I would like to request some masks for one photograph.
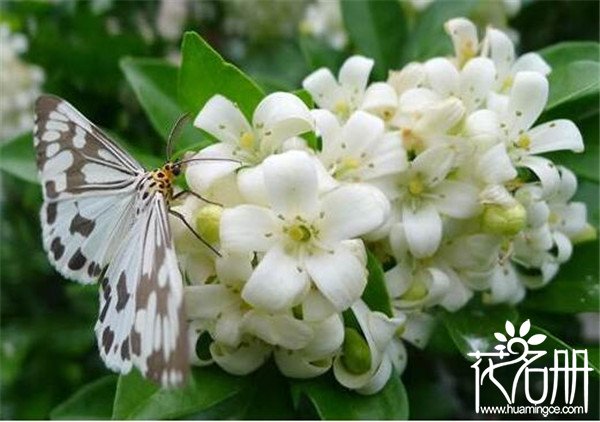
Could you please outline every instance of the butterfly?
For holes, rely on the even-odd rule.
[[[216,250],[202,239],[180,214],[170,208],[170,204],[184,191],[174,195],[173,184],[186,161],[167,161],[162,168],[148,171],[66,101],[55,96],[42,95],[35,104],[34,144],[44,199],[41,215],[44,248],[51,263],[65,277],[84,283],[100,282],[100,310],[95,329],[100,354],[108,368],[121,373],[128,373],[134,365],[147,378],[166,386],[179,386],[185,383],[189,370],[187,327],[183,306],[183,282],[177,261],[168,219],[169,212],[179,219],[202,241],[217,254]]]

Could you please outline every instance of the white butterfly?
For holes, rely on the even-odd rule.
[[[169,212],[183,219],[181,215],[169,210],[169,204],[173,199],[172,181],[181,171],[181,163],[168,162],[160,169],[148,172],[127,153],[120,148],[67,102],[54,96],[41,96],[36,103],[36,120],[34,130],[34,142],[40,179],[43,186],[44,202],[41,212],[44,246],[51,262],[61,274],[86,284],[101,280],[100,299],[100,314],[95,329],[101,356],[108,367],[125,374],[135,365],[144,376],[166,386],[183,385],[189,371],[187,329],[182,303],[183,288],[168,221]]]

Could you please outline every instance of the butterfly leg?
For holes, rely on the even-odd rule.
[[[175,200],[187,194],[190,194],[203,201],[207,203],[215,205],[222,206],[222,204],[209,200],[198,194],[190,190],[183,190],[173,195],[172,200]]]
[[[199,240],[212,251],[218,256],[221,257],[221,255],[219,251],[211,245],[199,234],[197,232],[186,220],[184,216],[180,213],[171,209],[168,212],[183,222],[184,224],[195,236]]]

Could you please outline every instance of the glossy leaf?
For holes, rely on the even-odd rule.
[[[172,128],[176,122],[184,113],[177,101],[177,68],[163,60],[157,59],[142,59],[126,58],[121,61],[121,67],[138,100],[142,106],[154,128],[166,142]],[[200,131],[196,130],[189,124],[184,127],[176,141],[179,146],[192,144],[201,140],[202,136]]]
[[[388,71],[399,67],[403,41],[405,41],[407,32],[406,21],[400,3],[396,0],[380,0],[376,1],[364,0],[340,1],[345,27],[358,53],[371,58],[375,60],[374,76],[379,79],[385,79]]]
[[[550,92],[546,110],[550,110],[563,104],[574,101],[592,95],[597,97],[600,91],[600,80],[597,76],[600,72],[600,44],[591,42],[567,42],[546,48],[539,52],[552,67],[552,71],[549,76]]]
[[[443,26],[446,21],[454,17],[463,16],[467,17],[470,13],[477,5],[477,1],[467,0],[455,0],[451,1],[435,1],[422,12],[418,15],[416,25],[410,32],[410,36],[402,48],[402,62],[407,63],[413,61],[423,61],[431,58],[435,56],[444,56],[452,53],[452,44],[450,38],[445,32]]]
[[[0,147],[0,155],[2,158],[0,161],[0,170],[8,173],[22,180],[33,183],[38,183],[37,174],[37,170],[35,162],[35,152],[31,133],[26,133],[1,144]]]
[[[296,405],[300,405],[300,400],[304,395],[315,408],[319,418],[326,420],[353,420],[357,419],[378,420],[407,420],[409,415],[409,405],[406,390],[399,376],[393,373],[387,384],[379,393],[372,395],[362,395],[343,388],[330,376],[322,376],[318,378],[304,381],[294,381],[292,391],[295,398]]]
[[[492,306],[488,306],[478,303],[471,303],[459,311],[452,313],[445,311],[441,314],[441,318],[450,336],[461,353],[465,358],[471,360],[467,353],[478,351],[483,352],[491,351],[496,343],[494,336],[495,332],[501,333],[505,331],[505,326],[509,322],[516,322],[518,315],[517,311],[512,307],[506,305]]]
[[[181,418],[204,411],[229,399],[240,393],[248,382],[248,378],[233,376],[216,367],[207,367],[205,368],[194,368],[189,383],[186,387],[178,389],[160,389],[149,381],[145,380],[136,372],[120,377],[115,399],[113,419],[170,419]]]
[[[50,418],[54,420],[89,420],[110,419],[117,380],[117,375],[110,375],[101,378],[83,387],[72,396],[53,410],[50,414]]]
[[[257,84],[235,66],[227,62],[204,40],[196,32],[187,32],[184,36],[182,47],[182,63],[179,75],[179,96],[181,103],[186,111],[197,114],[202,107],[213,95],[220,94],[238,104],[243,113],[250,119],[257,105],[265,94]]]
[[[598,241],[575,246],[571,260],[562,265],[557,277],[542,289],[528,292],[528,296],[521,306],[531,309],[554,313],[566,313],[597,312],[600,307],[600,293],[597,262],[599,254]]]
[[[393,316],[389,294],[388,294],[384,279],[384,273],[379,261],[371,252],[367,251],[367,255],[368,259],[367,264],[368,274],[369,272],[367,285],[363,293],[362,298],[372,311],[379,311],[391,317]]]

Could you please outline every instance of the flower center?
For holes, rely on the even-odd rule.
[[[353,157],[344,157],[338,165],[334,173],[334,177],[342,177],[348,173],[360,167],[360,161]]]
[[[241,148],[245,150],[251,150],[254,148],[255,136],[252,132],[244,132],[241,136],[239,142]]]
[[[340,100],[335,104],[334,108],[334,112],[339,116],[343,118],[347,118],[349,116],[350,110],[349,104],[344,100]]]
[[[411,194],[416,196],[421,194],[425,191],[425,186],[419,175],[414,175],[409,181],[408,185],[408,189]]]
[[[527,150],[530,148],[531,144],[531,138],[526,134],[522,134],[519,138],[516,143],[516,145],[520,148]]]
[[[311,232],[308,227],[302,224],[297,224],[288,228],[287,235],[293,240],[297,242],[306,242],[311,239]]]
[[[505,78],[500,89],[501,92],[508,92],[511,87],[512,87],[513,83],[513,77],[511,76],[509,76]]]

